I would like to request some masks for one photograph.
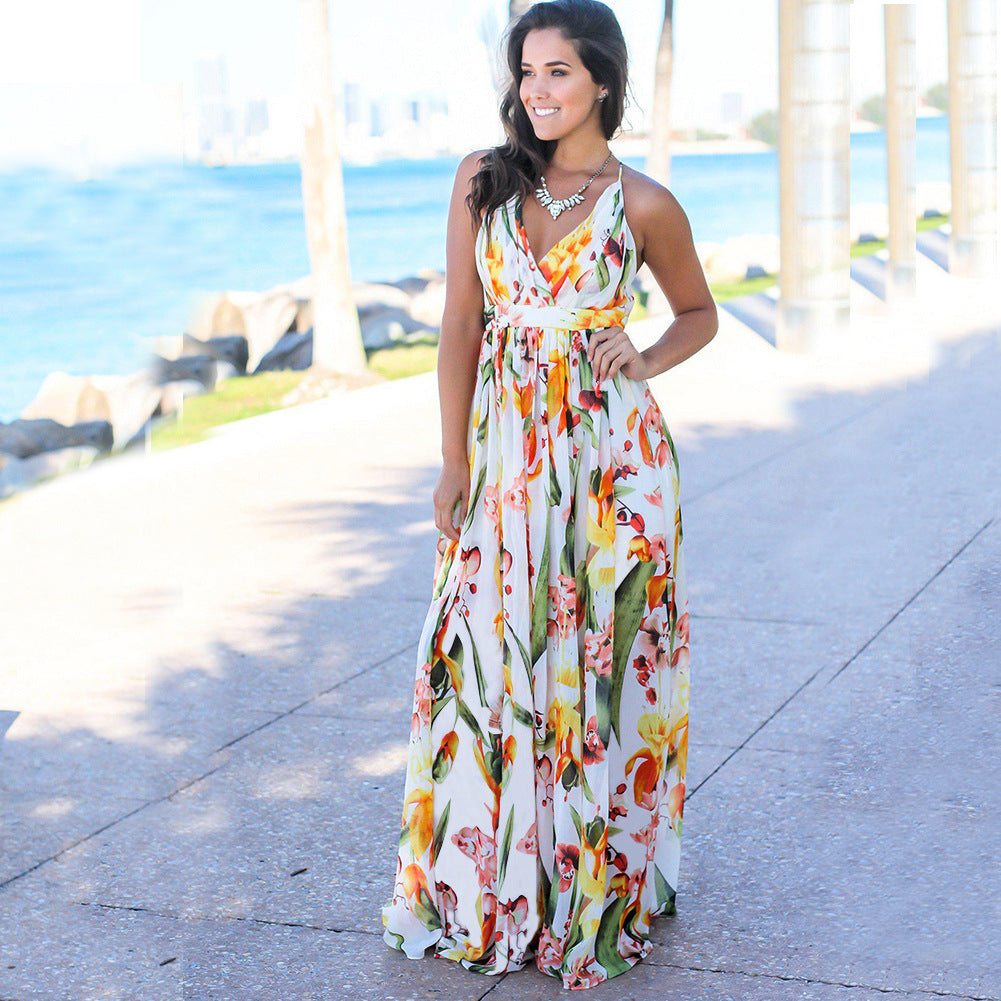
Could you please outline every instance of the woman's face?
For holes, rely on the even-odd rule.
[[[577,55],[573,46],[555,27],[530,30],[523,41],[521,69],[520,97],[538,137],[544,140],[559,139],[592,117],[597,125],[600,120],[600,95],[605,92],[605,87],[595,82]]]

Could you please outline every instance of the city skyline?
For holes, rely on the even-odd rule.
[[[62,161],[82,153],[99,162],[126,161],[175,152],[180,145],[179,96],[188,104],[198,89],[198,67],[221,56],[225,63],[229,98],[236,108],[265,101],[285,147],[296,143],[295,8],[288,0],[260,0],[251,19],[231,0],[142,0],[97,0],[84,10],[63,0],[45,0],[33,8],[19,7],[15,27],[0,44],[0,127],[5,137],[0,162]],[[496,38],[503,25],[508,3],[489,0],[473,7],[458,0],[442,0],[429,12],[392,0],[375,5],[331,6],[331,40],[337,95],[352,87],[384,107],[426,94],[446,101],[453,145],[474,147],[496,128],[496,102],[485,36]],[[681,2],[675,7],[674,127],[717,127],[734,109],[746,119],[777,104],[777,3],[773,0],[751,0],[729,10],[725,32],[709,7]],[[630,90],[625,130],[644,130],[652,102],[653,70],[662,5],[611,0],[630,48]],[[852,7],[852,98],[856,104],[882,89],[882,3],[857,1]],[[945,0],[926,0],[918,6],[919,90],[945,78]],[[54,18],[63,26],[45,63],[16,39],[37,33]]]

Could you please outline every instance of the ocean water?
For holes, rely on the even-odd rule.
[[[74,374],[126,374],[146,364],[146,337],[183,332],[199,295],[227,289],[265,289],[309,272],[298,164],[217,167],[153,164],[123,167],[86,179],[43,168],[0,173],[0,420],[9,421],[33,398],[46,374],[57,369]],[[418,161],[398,160],[343,168],[352,278],[359,281],[394,281],[428,267],[445,269],[445,219],[458,157]],[[673,159],[671,188],[687,211],[696,241],[717,241],[743,233],[778,232],[777,155],[770,152],[678,155]],[[885,146],[882,132],[854,134],[851,145],[853,201],[885,201]],[[918,182],[948,180],[948,139],[946,118],[918,121]],[[628,158],[627,163],[642,171],[644,160]]]

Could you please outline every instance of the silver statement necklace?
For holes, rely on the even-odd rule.
[[[554,220],[565,210],[583,201],[582,193],[590,184],[605,168],[612,156],[611,151],[603,164],[576,192],[563,199],[555,199],[549,192],[544,175],[541,176],[541,186],[537,188],[535,194],[542,206],[547,208]]]

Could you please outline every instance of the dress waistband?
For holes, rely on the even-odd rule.
[[[496,311],[486,328],[499,328],[509,326],[529,326],[575,330],[596,329],[623,325],[628,315],[628,307],[624,305],[599,308],[562,306],[557,304],[547,305],[510,304],[503,307],[497,306]]]

